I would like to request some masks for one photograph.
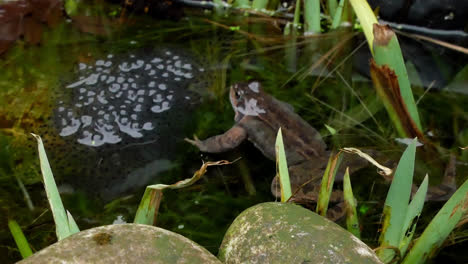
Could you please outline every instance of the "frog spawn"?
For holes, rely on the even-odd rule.
[[[204,69],[195,67],[188,59],[176,54],[172,51],[166,50],[155,54],[147,59],[140,56],[130,55],[118,57],[110,54],[103,60],[98,60],[91,64],[79,63],[78,68],[79,80],[65,86],[73,91],[71,100],[60,100],[56,112],[56,122],[61,137],[75,136],[78,142],[85,145],[97,147],[106,144],[115,144],[120,142],[127,136],[135,139],[142,138],[146,134],[158,129],[156,122],[161,114],[171,109],[177,104],[182,107],[190,97],[186,91],[186,87],[193,78]]]
[[[109,201],[113,199],[156,180],[161,173],[174,167],[177,143],[184,137],[184,129],[190,117],[190,110],[197,102],[193,93],[188,92],[188,87],[200,85],[199,80],[203,71],[190,55],[178,50],[161,49],[156,51],[117,55],[107,54],[104,59],[88,63],[78,63],[76,71],[78,77],[65,83],[64,88],[57,93],[53,120],[54,130],[51,137],[56,137],[58,142],[64,142],[58,147],[53,147],[49,156],[54,172],[63,177],[58,182],[61,189],[70,191],[81,190]]]

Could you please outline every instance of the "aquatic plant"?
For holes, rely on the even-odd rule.
[[[285,151],[284,147],[282,134],[281,132],[281,128],[279,128],[276,139],[275,146],[277,174],[278,175],[280,184],[281,202],[287,202],[291,198],[292,194],[290,181]]]
[[[412,239],[415,232],[417,221],[421,213],[425,199],[428,186],[428,176],[425,177],[418,190],[410,202],[411,188],[414,166],[417,140],[413,140],[406,149],[401,158],[397,168],[389,191],[385,202],[384,213],[384,217],[378,255],[385,263],[389,263],[395,259],[404,264],[423,263],[429,258],[433,257],[438,249],[461,220],[463,215],[468,212],[468,208],[466,204],[468,189],[468,180],[463,184],[442,207],[426,228],[422,234],[417,240],[411,248]]]
[[[410,247],[425,200],[428,187],[428,177],[427,174],[410,203],[410,197],[412,189],[413,175],[417,140],[414,139],[402,155],[395,172],[385,203],[383,214],[382,231],[380,235],[380,245],[376,250],[380,259],[386,263],[391,263],[396,260],[400,263],[424,263],[426,259],[432,257],[447,237],[460,222],[462,218],[468,211],[466,204],[468,189],[468,180],[459,188],[440,210],[414,245]],[[331,155],[326,170],[324,174],[317,204],[317,212],[325,216],[328,207],[328,203],[336,172],[340,162],[342,151],[335,155]],[[360,236],[356,211],[356,204],[353,199],[349,176],[348,168],[345,173],[345,194],[347,202],[347,226],[349,231]],[[279,167],[287,167],[285,157],[279,159]],[[282,190],[285,182],[289,184],[289,179],[284,180],[285,174],[280,180]],[[279,138],[282,133],[277,133]],[[374,162],[370,157],[369,161]],[[364,156],[361,151],[360,156]],[[382,165],[374,164],[380,167]]]
[[[79,232],[79,229],[75,221],[72,216],[69,212],[65,210],[61,199],[58,190],[47,156],[42,140],[39,135],[31,134],[36,138],[37,142],[42,174],[45,188],[49,204],[53,215],[56,228],[56,234],[59,241],[75,233]]]
[[[375,16],[366,1],[356,0],[352,0],[351,2],[356,14],[360,20],[371,52],[375,60],[374,64],[371,63],[371,75],[378,94],[383,102],[400,136],[410,138],[418,136],[422,140],[422,127],[410,84],[407,71],[396,35],[388,26],[379,25]]]
[[[26,238],[19,225],[15,220],[9,220],[8,222],[8,226],[18,248],[23,258],[26,258],[33,254],[31,249]]]

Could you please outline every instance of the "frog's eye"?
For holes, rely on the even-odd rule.
[[[243,92],[239,90],[236,90],[235,93],[235,95],[237,99],[241,99],[243,94]]]

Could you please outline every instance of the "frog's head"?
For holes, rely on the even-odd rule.
[[[253,81],[246,83],[237,83],[232,85],[230,89],[230,100],[233,108],[235,112],[235,121],[237,122],[241,120],[244,116],[257,116],[260,114],[266,113],[265,108],[262,104],[264,100],[261,85],[258,81]]]

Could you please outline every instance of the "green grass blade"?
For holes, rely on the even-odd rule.
[[[153,189],[146,187],[144,194],[139,205],[134,219],[134,223],[138,224],[155,225],[158,211],[162,197],[162,191],[160,190]]]
[[[373,41],[374,59],[379,66],[386,65],[396,73],[400,90],[401,96],[406,106],[411,117],[418,128],[422,131],[422,128],[417,108],[412,91],[405,64],[401,50],[396,36],[392,29],[388,26],[374,25],[374,43]]]
[[[78,8],[78,4],[77,0],[65,0],[64,3],[64,8],[67,15],[70,16],[76,15]]]
[[[28,207],[29,210],[32,211],[34,210],[34,206],[30,196],[21,179],[15,174],[15,177],[17,181],[19,187],[23,194],[25,202]]]
[[[408,211],[406,217],[402,230],[402,236],[401,241],[399,246],[401,255],[404,256],[414,234],[416,228],[417,220],[422,211],[425,200],[426,195],[428,188],[428,176],[427,173],[421,185],[414,196],[408,207]]]
[[[62,240],[75,232],[70,231],[69,224],[67,214],[62,203],[52,172],[41,137],[37,135],[32,134],[36,139],[38,143],[38,149],[40,161],[40,165],[43,177],[44,184],[47,196],[51,209],[56,227],[56,233],[58,240]]]
[[[28,257],[32,255],[32,251],[25,236],[21,229],[21,228],[15,220],[9,220],[8,222],[8,226],[17,246],[23,259]]]
[[[337,5],[337,0],[328,0],[327,3],[328,1],[327,9],[328,7],[328,12],[330,16],[330,17],[334,18],[336,13],[337,13],[337,9],[338,3]],[[343,0],[340,1],[343,2]]]
[[[405,264],[412,264],[425,263],[427,259],[434,255],[438,250],[450,233],[456,226],[464,215],[468,213],[468,180],[463,183],[463,184],[444,205],[429,224],[423,233],[418,239],[406,256],[402,263]]]
[[[315,34],[319,34],[321,32],[320,19],[320,1],[318,0],[306,0],[304,4],[304,24],[305,30],[304,34],[309,35]]]
[[[335,29],[340,25],[341,21],[344,4],[345,0],[340,0],[338,7],[336,9],[336,13],[335,11],[333,15],[331,14],[333,19],[331,27],[333,29]],[[336,4],[336,1],[335,2]]]
[[[337,130],[333,127],[326,124],[324,124],[325,127],[328,131],[330,135],[335,135],[337,132]]]
[[[76,223],[73,217],[69,211],[67,209],[66,213],[67,212],[68,225],[69,229],[72,234],[80,232],[79,228]]]
[[[416,149],[416,140],[415,138],[406,149],[402,155],[397,167],[396,171],[385,202],[384,211],[384,217],[382,231],[379,241],[381,247],[399,247],[402,236],[402,226],[404,225],[408,209],[408,205],[410,197],[414,170],[415,155]],[[394,250],[388,249],[383,249],[378,252],[379,258],[384,262],[390,261],[394,256]]]
[[[373,24],[378,23],[378,22],[372,10],[366,0],[350,0],[350,2],[356,15],[358,18],[362,27],[370,49],[372,54],[373,52],[374,54],[373,47],[374,36],[373,33]]]
[[[134,219],[134,223],[152,225],[156,225],[157,217],[159,208],[163,193],[163,190],[168,189],[178,189],[190,186],[199,180],[206,172],[209,166],[215,166],[231,164],[231,162],[224,160],[219,161],[203,163],[200,169],[194,173],[194,175],[190,178],[185,179],[169,185],[165,184],[159,184],[147,186],[145,192],[141,201],[139,205]]]
[[[287,202],[292,195],[290,182],[288,169],[285,151],[283,141],[281,127],[278,131],[275,144],[276,158],[277,169],[277,173],[279,176],[280,185],[281,189],[281,202]]]
[[[317,204],[317,213],[323,216],[326,216],[327,211],[330,197],[332,192],[334,180],[340,164],[342,159],[341,151],[337,153],[339,154],[334,155],[330,155],[329,161],[323,176],[321,183],[320,191]]]
[[[290,37],[286,40],[286,44],[284,49],[285,55],[285,65],[288,72],[296,72],[297,70],[297,57],[298,59],[297,52],[297,29],[298,25],[295,25],[288,22],[285,27],[284,30],[284,35]]]
[[[293,27],[298,28],[299,26],[300,21],[301,5],[301,0],[296,0],[296,4],[295,9],[293,21]]]
[[[236,7],[240,8],[249,9],[250,7],[250,1],[248,0],[236,0],[235,2],[234,0],[233,6]]]
[[[268,4],[268,0],[253,0],[252,4],[252,8],[256,10],[262,10],[266,9]]]
[[[344,200],[347,212],[346,217],[346,224],[347,230],[353,234],[357,237],[360,238],[360,231],[358,218],[357,216],[356,203],[355,199],[353,195],[352,188],[350,180],[349,172],[349,168],[346,168],[343,181],[343,188]]]
[[[330,120],[329,126],[336,128],[336,133],[343,129],[358,126],[363,123],[374,115],[381,110],[383,106],[381,100],[375,96],[372,98],[366,99],[367,105],[359,104],[349,109],[345,112],[338,112],[338,116]],[[376,120],[373,121],[379,126]],[[327,136],[327,134],[322,134],[322,136]]]

